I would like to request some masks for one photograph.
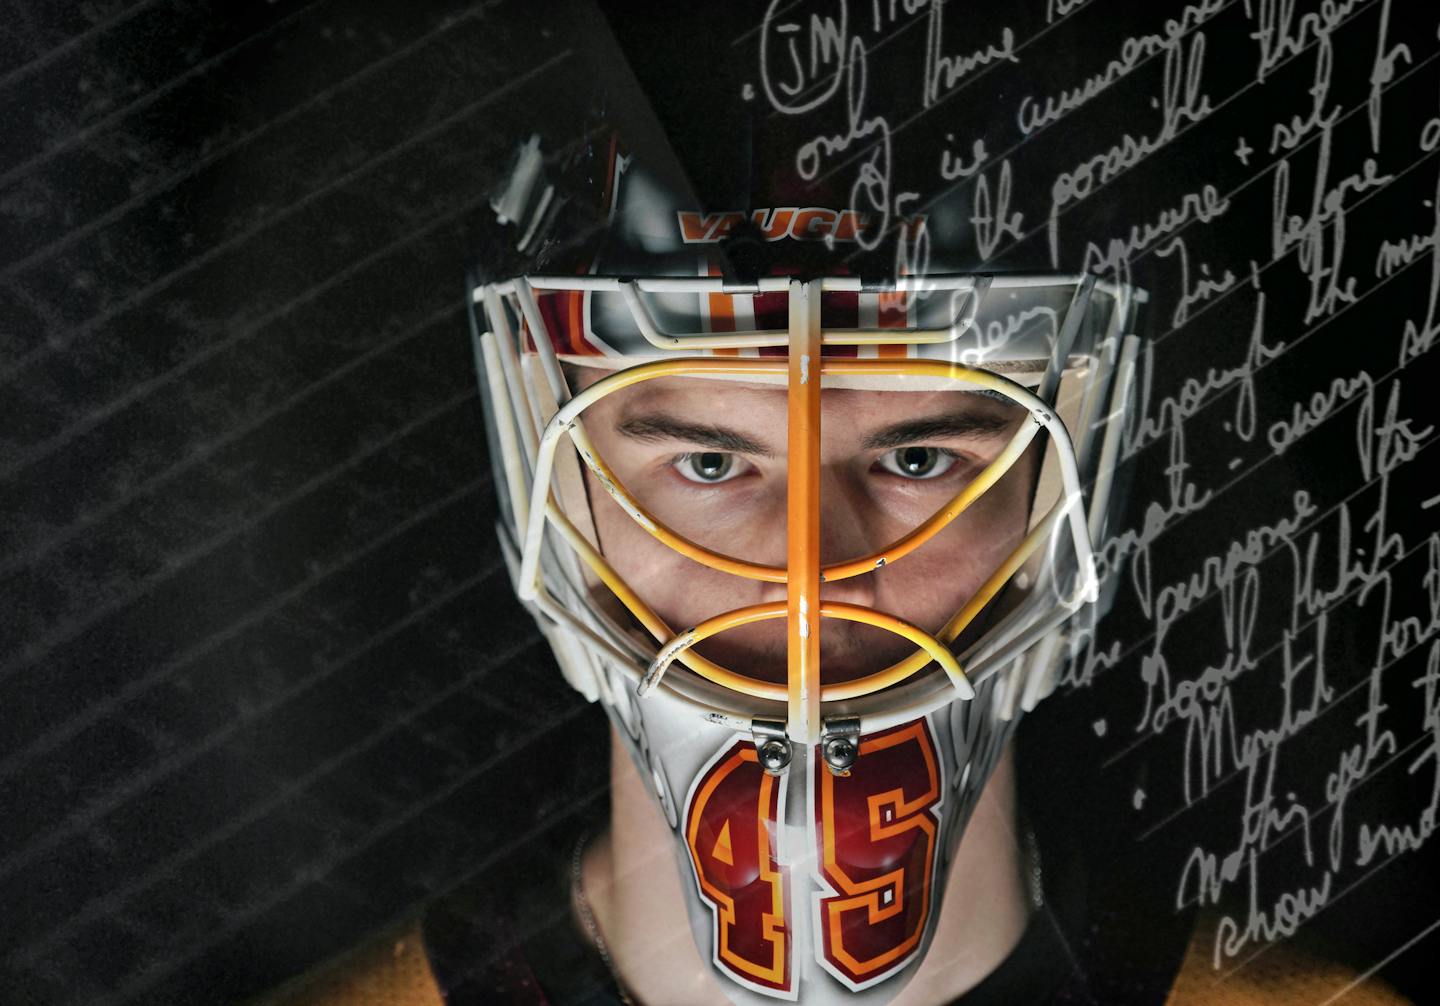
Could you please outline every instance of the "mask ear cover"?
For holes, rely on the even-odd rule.
[[[1062,370],[1054,359],[1038,393],[1050,403],[1071,434],[1082,479],[1089,472],[1087,524],[1092,544],[1097,544],[1110,519],[1115,463],[1137,340],[1123,334],[1131,312],[1131,302],[1145,299],[1142,291],[1107,289],[1108,298],[1094,298],[1109,308],[1097,318],[1089,315],[1093,305],[1075,321],[1081,344],[1092,347],[1089,353],[1069,356]],[[1005,623],[1025,623],[1027,612],[1078,601],[1074,594],[1083,572],[1076,566],[1057,529],[1049,547],[1037,551],[1023,566],[992,605],[986,625],[990,632],[985,647],[973,647],[966,655],[972,659],[997,651],[1006,640]],[[998,673],[1003,677],[996,696],[999,713],[1008,717],[1019,707],[1027,711],[1053,691],[1069,651],[1068,641],[1073,633],[1061,627],[1046,633]],[[1029,526],[1033,529],[1063,497],[1064,489],[1057,452],[1046,448],[1032,499]],[[1090,621],[1102,614],[1114,596],[1113,582],[1101,585],[1099,604],[1089,606]],[[1055,352],[1068,352],[1076,339],[1061,332]],[[1053,393],[1045,395],[1045,384],[1053,384]],[[1090,325],[1090,332],[1081,332],[1078,325]],[[1044,617],[1036,612],[1030,620]]]

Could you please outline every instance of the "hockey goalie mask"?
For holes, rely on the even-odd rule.
[[[1082,275],[972,274],[973,211],[964,199],[936,200],[906,218],[795,178],[794,117],[754,117],[743,142],[679,147],[731,122],[722,109],[693,107],[696,92],[663,123],[614,51],[583,70],[585,139],[542,152],[539,137],[522,144],[492,205],[503,227],[470,291],[475,352],[499,503],[499,537],[515,586],[575,689],[604,707],[672,833],[691,933],[733,1002],[887,1003],[906,985],[931,945],[952,860],[969,817],[1020,715],[1053,688],[1077,628],[1104,603],[1091,548],[1105,528],[1134,352],[1131,290]],[[585,36],[603,44],[608,29],[594,22]]]
[[[614,277],[530,276],[476,287],[477,348],[502,514],[499,532],[519,596],[529,605],[572,686],[607,708],[674,835],[694,937],[733,1001],[888,1002],[905,983],[930,943],[949,866],[968,817],[1019,714],[1049,692],[1067,651],[1066,626],[1098,598],[1091,543],[1103,529],[1134,340],[1124,340],[1129,292],[1083,276],[927,275],[874,284],[851,277],[764,277],[743,286],[715,276]]]

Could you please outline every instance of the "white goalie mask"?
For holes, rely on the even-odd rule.
[[[852,276],[763,276],[743,284],[711,274],[701,261],[689,275],[532,276],[474,285],[475,347],[502,516],[498,532],[514,581],[572,686],[607,709],[673,833],[694,938],[733,1001],[889,1002],[928,950],[951,862],[968,818],[1019,716],[1050,692],[1070,648],[1066,631],[1101,599],[1091,545],[1104,531],[1135,350],[1132,291],[1082,275],[915,275],[875,284]],[[706,218],[671,213],[676,245]],[[782,208],[755,212],[756,226],[779,227]],[[846,211],[828,213],[832,235]]]

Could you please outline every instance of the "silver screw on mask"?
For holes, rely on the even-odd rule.
[[[860,721],[858,716],[827,720],[822,735],[822,754],[829,770],[836,775],[847,775],[857,758],[860,733]]]
[[[792,759],[792,750],[782,722],[756,719],[752,723],[752,734],[757,750],[757,757],[760,765],[769,774],[778,776],[784,773]]]

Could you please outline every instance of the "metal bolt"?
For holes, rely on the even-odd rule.
[[[770,739],[758,746],[758,754],[759,762],[766,771],[775,774],[784,770],[789,764],[791,760],[791,749],[788,742],[778,739]]]
[[[858,749],[855,743],[848,737],[833,737],[824,744],[824,757],[827,764],[831,769],[837,772],[846,772],[854,763],[858,753]]]

